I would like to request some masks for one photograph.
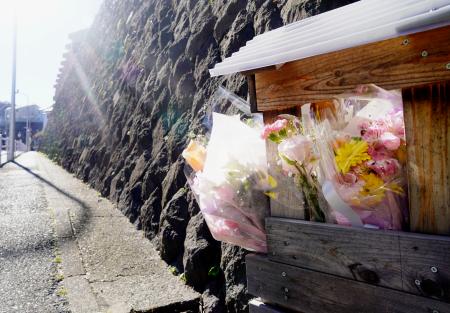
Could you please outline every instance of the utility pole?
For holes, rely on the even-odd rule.
[[[28,106],[26,107],[27,113],[26,130],[26,150],[27,152],[31,151],[31,135],[30,120],[29,111],[30,107],[28,102]]]
[[[13,31],[13,55],[12,78],[12,83],[11,102],[10,121],[9,136],[9,140],[8,161],[13,161],[15,154],[15,126],[16,122],[15,113],[16,84],[16,65],[17,43],[17,17],[16,12],[14,12]]]
[[[19,95],[19,94],[25,96],[27,100],[27,103],[24,109],[26,109],[26,138],[26,144],[27,150],[25,151],[30,151],[31,149],[31,136],[30,110],[30,97],[26,94],[18,91],[17,89],[16,94]]]

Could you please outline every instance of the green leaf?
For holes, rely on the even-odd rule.
[[[214,278],[218,276],[220,273],[220,267],[218,266],[214,266],[210,268],[208,272],[208,276],[210,277],[214,277]]]
[[[287,137],[287,130],[284,128],[280,130],[278,134],[280,138],[284,138],[283,139]]]
[[[252,186],[251,183],[247,177],[246,177],[242,179],[241,178],[242,189],[243,187],[244,191],[246,191],[250,190]]]
[[[278,144],[281,142],[281,138],[277,137],[279,136],[274,133],[271,133],[268,137],[268,139]]]
[[[173,266],[169,266],[169,272],[174,275],[176,276],[178,273],[178,272],[177,268]]]
[[[295,161],[290,159],[286,156],[284,154],[280,154],[280,157],[289,165],[294,166],[298,163]]]

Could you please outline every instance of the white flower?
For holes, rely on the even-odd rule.
[[[278,151],[281,157],[282,161],[282,167],[284,171],[289,172],[296,172],[295,167],[289,164],[289,160],[297,162],[299,164],[305,164],[309,162],[311,158],[312,152],[312,143],[309,139],[302,135],[298,135],[291,137],[284,140],[278,145]]]
[[[380,142],[389,150],[396,150],[399,148],[400,144],[400,138],[390,132],[386,132],[382,134],[380,138]]]

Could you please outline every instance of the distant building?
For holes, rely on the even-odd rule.
[[[16,109],[16,139],[20,139],[25,143],[27,124],[30,127],[32,136],[43,129],[45,125],[47,120],[46,113],[40,109],[38,105],[30,105],[28,106],[24,106]],[[9,125],[10,109],[9,104],[3,110],[0,105],[0,130],[4,133],[8,134],[9,130]]]
[[[5,116],[6,110],[6,109],[10,107],[10,103],[6,102],[0,102],[0,133],[4,134],[6,130],[9,126],[9,123]]]

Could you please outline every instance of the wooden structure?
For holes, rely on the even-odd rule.
[[[251,107],[256,111],[264,113],[265,120],[269,122],[280,113],[295,112],[301,104],[332,99],[336,95],[351,91],[359,84],[372,83],[389,90],[402,89],[407,142],[407,176],[409,189],[411,232],[397,232],[348,227],[304,221],[298,210],[292,209],[295,205],[283,206],[276,203],[271,203],[271,217],[266,220],[269,255],[248,255],[247,261],[248,292],[261,299],[250,302],[250,312],[348,313],[352,312],[450,313],[450,74],[450,25],[289,62],[277,67],[271,66],[244,72],[248,80]],[[274,146],[268,143],[268,158],[275,162]],[[285,201],[296,201],[288,196]]]
[[[282,312],[286,309],[302,313],[351,312],[428,312],[437,313],[450,312],[450,236],[450,203],[450,26],[436,29],[291,62],[277,68],[269,68],[244,73],[249,78],[251,101],[258,112],[264,112],[266,122],[283,112],[292,112],[292,105],[332,99],[334,95],[349,91],[361,83],[374,83],[386,89],[402,89],[406,126],[411,232],[380,231],[301,221],[298,211],[273,203],[270,217],[266,222],[269,251],[268,256],[252,255],[247,257],[248,292],[260,298],[267,304],[250,303],[251,312]],[[269,143],[269,157],[274,155]]]

